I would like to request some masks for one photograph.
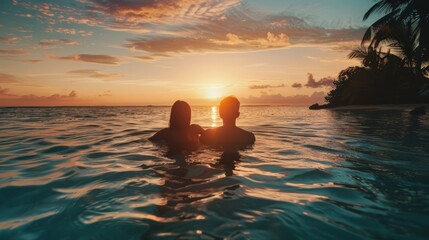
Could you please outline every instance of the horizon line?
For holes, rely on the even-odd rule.
[[[47,105],[22,105],[12,106],[14,105],[8,106],[0,106],[0,108],[40,108],[61,107],[170,107],[173,105],[161,104],[146,104],[144,105],[51,105],[53,106]],[[280,104],[243,104],[240,106],[290,106],[299,107],[308,106],[310,105],[304,104],[300,105]],[[197,107],[216,106],[220,104],[198,104],[196,105],[191,105]]]

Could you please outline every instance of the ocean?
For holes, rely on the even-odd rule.
[[[256,145],[233,153],[223,153],[222,149],[215,149],[204,146],[195,151],[171,155],[165,146],[154,144],[146,139],[168,124],[170,107],[149,107],[78,107],[0,108],[0,239],[241,239],[429,239],[429,116],[413,117],[408,114],[412,107],[400,106],[311,111],[304,107],[272,106],[242,106],[238,125],[256,135]],[[221,125],[217,107],[192,107],[192,122],[207,128]]]

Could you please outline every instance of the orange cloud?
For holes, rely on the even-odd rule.
[[[22,95],[10,94],[8,89],[0,87],[0,106],[41,106],[39,105],[48,106],[73,105],[75,105],[75,101],[77,98],[77,94],[75,90],[71,91],[68,95],[55,94],[48,96],[39,96],[31,94],[29,95]]]
[[[93,63],[111,65],[115,65],[119,64],[120,60],[119,58],[107,55],[103,55],[85,54],[76,54],[78,55],[73,55],[61,57],[56,57],[56,59],[67,60],[80,61]]]
[[[3,96],[9,95],[8,94],[9,89],[6,88],[2,88],[0,85],[0,97]]]
[[[359,42],[365,28],[326,28],[309,24],[305,19],[284,14],[270,14],[254,11],[241,0],[149,0],[145,1],[135,0],[88,0],[84,1],[78,1],[73,5],[59,7],[54,3],[32,4],[25,2],[17,2],[23,7],[41,12],[39,19],[50,24],[58,22],[75,23],[103,27],[110,30],[142,33],[142,37],[129,39],[123,45],[133,51],[142,51],[142,55],[135,57],[142,60],[152,61],[164,55],[172,56],[179,54],[202,52],[233,51],[247,51],[287,47],[297,45],[323,45],[338,50],[342,50],[352,42]],[[91,35],[91,32],[83,32],[70,28],[59,28],[54,31],[72,34]]]
[[[0,83],[15,83],[19,82],[18,78],[15,76],[10,74],[0,73]]]
[[[89,69],[79,69],[81,70],[76,70],[70,71],[68,72],[77,75],[94,78],[102,79],[119,78],[124,77],[124,75],[117,74],[113,73],[104,73],[99,70]]]
[[[0,49],[0,54],[3,55],[22,55],[27,54],[29,53],[25,50],[21,49]]]
[[[102,93],[97,96],[99,97],[109,97],[113,96],[111,91],[110,90],[106,90],[108,91],[105,91]]]
[[[293,83],[291,87],[294,88],[302,88],[302,84],[300,83],[294,83],[294,85]]]
[[[247,98],[241,98],[240,101],[246,104],[271,104],[294,105],[308,105],[313,104],[317,102],[324,102],[325,92],[315,92],[310,95],[302,95],[284,96],[280,94],[275,94],[271,95],[264,92],[263,91],[259,97],[251,96]]]
[[[209,40],[218,45],[229,45],[235,47],[235,48],[254,49],[280,48],[290,45],[289,38],[286,34],[282,33],[276,35],[268,31],[266,39],[261,37],[253,39],[241,39],[238,35],[230,33],[226,34],[226,40],[221,40],[213,39]]]
[[[216,39],[203,38],[171,37],[148,39],[144,38],[130,39],[128,43],[124,45],[133,50],[143,51],[149,53],[154,53],[147,56],[138,57],[144,60],[150,60],[158,56],[163,53],[179,53],[200,52],[217,51],[240,50],[244,50],[263,49],[285,47],[289,45],[288,38],[285,34],[281,33],[277,35],[268,32],[267,37],[247,38],[241,38],[234,34],[227,34],[225,39],[216,40]]]
[[[166,22],[164,21],[174,22],[179,18],[187,18],[188,20],[197,19],[203,19],[222,16],[226,10],[239,4],[241,0],[160,0],[156,1],[152,0],[148,1],[130,0],[92,0],[94,10],[107,13],[114,17],[116,21],[121,22]]]
[[[325,77],[318,80],[315,80],[313,74],[309,73],[308,72],[307,82],[304,86],[308,88],[314,88],[331,87],[333,86],[333,82],[337,79],[334,77]],[[294,88],[300,88],[304,85],[301,83],[295,83],[291,86]]]
[[[306,84],[305,85],[306,87],[311,88],[329,87],[332,87],[333,85],[333,81],[336,79],[333,77],[326,77],[321,79],[317,81],[314,79],[313,74],[309,73],[308,74],[308,79]]]
[[[43,61],[39,59],[8,59],[10,60],[19,62],[30,63],[38,63]]]
[[[285,87],[285,84],[282,84],[278,85],[251,85],[250,84],[249,89],[256,90],[262,89],[275,88],[280,88]]]
[[[70,39],[43,39],[39,41],[39,46],[45,48],[58,48],[62,46],[60,45],[65,45],[72,46],[77,45],[79,44],[75,41]]]
[[[174,28],[165,34],[152,34],[137,38],[130,39],[123,45],[133,51],[141,51],[145,53],[145,57],[154,59],[153,54],[159,54],[163,53],[168,55],[201,52],[232,51],[244,51],[277,48],[283,48],[294,45],[328,45],[332,48],[344,42],[358,41],[364,29],[328,29],[309,25],[306,21],[298,18],[284,15],[276,16],[255,13],[248,9],[239,6],[226,11],[223,18],[208,19],[203,22],[191,25],[184,25],[180,27]],[[162,31],[163,27],[157,25]]]

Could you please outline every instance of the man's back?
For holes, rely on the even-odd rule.
[[[240,103],[236,97],[230,96],[225,98],[220,102],[219,109],[219,113],[221,118],[223,122],[223,126],[221,127],[206,130],[200,137],[200,142],[204,144],[215,146],[220,146],[225,148],[236,147],[244,147],[253,144],[255,141],[255,137],[253,133],[244,130],[236,126],[236,120],[240,115],[239,109]]]
[[[254,134],[245,130],[235,126],[233,127],[227,127],[223,126],[218,128],[208,129],[201,135],[200,139],[201,143],[213,146],[224,146],[222,147],[231,146],[245,146],[253,144],[255,142],[255,138]]]

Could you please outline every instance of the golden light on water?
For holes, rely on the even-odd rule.
[[[212,106],[211,109],[211,123],[212,121],[211,125],[212,127],[216,127],[217,125],[217,116],[218,118],[217,108],[216,106]]]

